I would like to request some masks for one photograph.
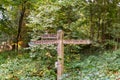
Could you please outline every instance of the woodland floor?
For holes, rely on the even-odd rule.
[[[72,53],[71,55],[67,54],[65,54],[65,70],[62,78],[64,79],[62,80],[119,80],[120,78],[120,50],[116,50],[118,51],[110,52],[105,52],[100,54],[100,53],[93,54],[87,55],[89,54],[76,54]],[[56,80],[56,70],[54,67],[54,61],[56,60],[55,56],[52,55],[51,57],[45,54],[42,54],[42,56],[38,58],[32,58],[29,56],[31,55],[26,52],[25,52],[21,54],[17,54],[17,53],[13,51],[8,51],[10,52],[4,52],[0,54],[0,80]],[[46,53],[49,54],[51,53]]]

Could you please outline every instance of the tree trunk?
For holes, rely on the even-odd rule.
[[[21,31],[23,26],[23,22],[25,14],[25,9],[26,11],[25,6],[22,5],[22,9],[20,13],[20,15],[18,27],[17,40],[17,50],[18,48],[18,43],[21,37]]]
[[[92,12],[93,14],[92,10],[92,6],[90,6],[90,29],[91,37],[92,41],[94,38],[94,31],[93,20],[93,16]]]
[[[101,20],[99,16],[98,24],[97,27],[98,25],[97,35],[97,39],[99,42],[100,32],[100,26],[101,28],[100,20]]]

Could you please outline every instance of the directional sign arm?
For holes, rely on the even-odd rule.
[[[40,40],[36,41],[31,41],[30,43],[34,45],[47,44],[57,44],[59,42],[56,40]]]
[[[92,42],[89,40],[64,40],[63,43],[66,44],[90,44]]]
[[[41,39],[56,39],[57,41],[57,35],[55,34],[43,34],[45,35],[41,35]]]

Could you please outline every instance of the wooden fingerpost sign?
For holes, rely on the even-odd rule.
[[[57,54],[58,52],[57,60],[58,58],[57,65],[57,80],[62,80],[62,75],[64,71],[64,44],[89,44],[92,42],[89,40],[65,40],[63,39],[64,35],[63,31],[62,30],[58,30],[57,33],[58,34],[45,34],[41,36],[41,38],[42,40],[35,41],[31,41],[30,44],[34,45],[47,44],[57,44]]]

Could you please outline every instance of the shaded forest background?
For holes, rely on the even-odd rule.
[[[1,1],[0,2],[0,38],[1,42],[3,41],[7,41],[13,43],[19,43],[17,42],[21,41],[25,42],[21,46],[25,47],[30,40],[39,38],[40,35],[47,32],[48,33],[54,33],[59,29],[60,29],[64,30],[65,34],[65,38],[70,39],[72,38],[77,39],[90,39],[95,43],[91,46],[113,49],[117,49],[120,41],[120,1],[118,0],[91,0],[71,0],[67,1],[63,0],[44,0],[46,1],[38,0],[33,0],[35,1],[29,0],[3,0]]]
[[[89,45],[65,45],[64,49],[65,57],[64,73],[62,77],[63,80],[120,80],[120,0],[0,0],[0,80],[56,80],[56,69],[54,65],[57,60],[56,45],[41,45],[34,47],[29,47],[28,42],[33,41],[40,40],[41,34],[52,33],[56,33],[61,28],[64,32],[64,39],[90,39],[93,43]]]

